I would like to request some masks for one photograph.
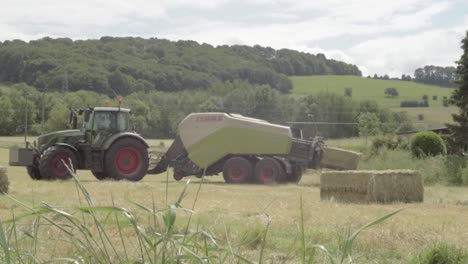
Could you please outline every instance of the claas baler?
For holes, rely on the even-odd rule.
[[[199,177],[204,176],[216,175],[222,173],[226,183],[244,183],[253,182],[265,184],[284,182],[299,182],[305,169],[310,168],[319,168],[325,151],[324,142],[318,137],[308,140],[303,140],[301,130],[235,114],[221,113],[192,113],[182,120],[178,128],[178,134],[172,144],[164,155],[160,157],[159,163],[153,168],[147,172],[153,174],[162,173],[172,166],[175,180],[180,180],[186,176],[194,175]]]

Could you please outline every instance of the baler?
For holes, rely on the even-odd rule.
[[[191,113],[179,125],[178,129],[179,133],[165,154],[161,157],[159,162],[154,169],[149,170],[148,173],[155,174],[166,171],[168,167],[172,167],[174,171],[174,179],[179,180],[186,176],[193,175],[201,177],[222,173],[226,183],[244,183],[253,182],[265,184],[280,182],[298,182],[306,168],[318,168],[322,159],[324,143],[319,137],[309,140],[303,140],[301,130],[235,114],[219,113]]]

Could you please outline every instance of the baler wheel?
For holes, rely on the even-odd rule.
[[[256,182],[263,184],[271,184],[283,181],[285,175],[285,171],[281,165],[278,161],[274,159],[269,157],[265,157],[258,162],[255,167],[254,176]]]
[[[110,177],[104,172],[99,172],[91,171],[93,175],[94,175],[96,179],[101,180],[103,180]]]
[[[56,179],[65,180],[71,178],[72,176],[62,162],[62,160],[69,165],[69,161],[71,160],[73,168],[76,172],[77,158],[73,151],[66,147],[60,146],[51,146],[43,153],[40,160],[39,171],[43,179],[53,180]]]
[[[174,174],[173,177],[176,181],[179,181],[183,179],[184,177],[182,175],[178,174]]]
[[[298,183],[301,180],[303,172],[301,168],[299,167],[294,167],[291,175],[288,175],[287,181],[290,182]]]
[[[235,183],[237,184],[250,182],[252,177],[253,167],[249,160],[242,157],[232,157],[226,161],[223,167],[223,177],[227,183]]]
[[[136,139],[132,138],[123,138],[112,144],[106,154],[104,164],[106,174],[117,180],[121,180],[123,179],[131,181],[139,181],[145,176],[148,168],[149,161],[147,148],[143,143]]]

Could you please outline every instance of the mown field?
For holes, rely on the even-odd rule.
[[[298,76],[290,77],[293,83],[293,89],[292,94],[295,96],[301,96],[323,92],[329,92],[344,95],[345,88],[352,88],[352,98],[356,100],[367,99],[377,101],[380,105],[395,111],[406,111],[412,119],[416,128],[430,128],[443,127],[445,123],[451,122],[451,114],[456,112],[457,108],[452,106],[448,107],[443,107],[443,97],[445,96],[449,98],[454,89],[439,86],[427,85],[414,82],[393,80],[386,80],[372,79],[354,76],[342,76],[330,75],[328,76]],[[422,101],[423,95],[428,95],[429,99],[429,107],[405,108],[400,108],[400,102],[413,100]],[[395,98],[389,98],[385,97],[385,89],[390,87],[396,88],[399,92],[399,96]],[[417,119],[420,114],[424,116],[423,120]],[[437,96],[437,100],[433,100],[433,96]]]
[[[468,238],[468,193],[466,188],[434,184],[425,186],[425,201],[420,204],[405,204],[399,203],[383,205],[376,204],[364,205],[320,201],[320,188],[319,171],[308,171],[299,184],[267,186],[255,185],[226,185],[221,176],[207,177],[200,186],[200,179],[192,177],[186,193],[180,205],[193,210],[192,220],[189,213],[178,209],[174,233],[184,233],[190,220],[189,231],[202,230],[211,236],[219,238],[218,244],[226,248],[226,258],[212,259],[217,263],[237,263],[235,253],[253,262],[261,260],[266,263],[300,263],[304,252],[311,253],[314,244],[324,245],[333,254],[340,251],[339,243],[352,231],[381,216],[402,209],[398,214],[365,231],[356,239],[352,255],[355,263],[407,263],[414,260],[418,254],[441,243],[467,250]],[[163,209],[171,204],[175,204],[185,185],[185,181],[175,182],[170,174],[148,175],[139,183],[107,181],[97,181],[88,171],[78,171],[78,177],[97,205],[123,207],[132,212],[140,226],[147,232],[163,230],[166,222],[152,217],[141,207]],[[0,197],[0,219],[4,221],[29,211],[25,206],[35,208],[46,204],[67,212],[71,211],[88,226],[93,226],[93,220],[85,218],[85,214],[70,210],[86,203],[85,196],[73,181],[32,181],[22,167],[8,167],[10,186],[9,196]],[[72,244],[64,231],[60,231],[48,222],[41,220],[42,227],[34,236],[34,216],[17,222],[16,233],[8,233],[12,246],[24,247],[37,257],[39,262],[62,257],[75,257],[80,256],[77,246]],[[131,226],[114,227],[115,220],[103,211],[102,223],[108,230],[109,238],[118,252],[122,252],[122,243],[125,252],[121,254],[135,260],[141,255],[139,243]],[[367,168],[389,166],[403,168],[426,167],[435,161],[424,161],[412,162],[407,154],[386,152],[376,158],[364,158],[360,168]],[[8,146],[21,142],[22,138],[0,138],[0,165],[8,165]],[[365,150],[364,139],[329,141],[330,145]],[[151,140],[150,144],[156,148],[167,147],[170,141]],[[57,213],[50,213],[46,215],[55,222],[67,222]],[[324,254],[317,254],[316,263],[329,263]],[[114,262],[125,262],[126,257],[119,257],[109,252]],[[304,244],[302,244],[301,219],[304,225]],[[430,173],[431,168],[427,168],[423,173]],[[301,196],[303,210],[301,215]]]

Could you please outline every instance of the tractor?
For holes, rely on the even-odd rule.
[[[28,173],[32,179],[43,180],[68,179],[72,176],[64,164],[65,161],[72,169],[90,170],[97,179],[102,180],[108,178],[119,180],[139,181],[146,175],[148,167],[148,145],[140,135],[129,129],[129,109],[118,107],[87,107],[89,108],[72,109],[70,119],[73,129],[54,132],[40,136],[31,144],[27,143],[26,148],[10,149],[10,166],[26,166]],[[83,115],[83,126],[78,130],[78,115]]]

